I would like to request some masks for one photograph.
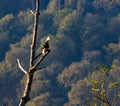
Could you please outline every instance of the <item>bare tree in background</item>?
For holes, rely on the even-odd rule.
[[[50,51],[48,42],[50,39],[49,37],[47,38],[44,45],[43,46],[41,53],[40,52],[37,56],[36,53],[36,39],[37,37],[38,23],[40,13],[39,10],[40,0],[36,0],[36,8],[35,12],[34,12],[30,10],[31,12],[34,16],[34,23],[33,34],[30,53],[30,58],[29,62],[30,60],[29,66],[29,70],[25,70],[21,65],[19,59],[17,59],[18,64],[19,68],[23,71],[27,78],[26,84],[22,98],[20,100],[19,106],[25,106],[26,104],[30,99],[31,86],[32,86],[34,71],[35,73],[38,69],[37,70],[38,66],[39,64],[40,66],[41,61],[48,55]]]

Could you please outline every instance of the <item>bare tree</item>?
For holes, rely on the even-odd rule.
[[[17,59],[18,64],[19,68],[23,71],[27,78],[26,84],[22,98],[20,100],[19,106],[25,106],[26,104],[30,99],[31,85],[32,87],[33,77],[34,73],[38,70],[38,65],[40,65],[40,64],[44,58],[48,55],[50,51],[48,42],[49,40],[49,36],[45,42],[45,44],[43,46],[41,53],[40,52],[37,56],[36,53],[36,41],[37,37],[38,23],[40,13],[39,10],[40,0],[36,0],[36,8],[35,12],[34,12],[30,10],[31,12],[34,16],[34,23],[33,34],[30,53],[30,58],[29,62],[30,61],[29,65],[29,69],[27,70],[24,69],[21,65],[19,59]]]

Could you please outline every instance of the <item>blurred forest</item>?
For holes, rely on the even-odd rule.
[[[38,35],[38,42],[37,51],[39,52],[41,49],[41,45],[49,34],[51,38],[50,45],[51,52],[50,53],[41,65],[47,67],[46,69],[43,69],[36,72],[34,78],[31,95],[31,101],[27,103],[27,106],[91,106],[87,98],[93,98],[91,91],[91,79],[97,80],[101,79],[100,72],[93,67],[104,64],[109,67],[114,66],[114,68],[111,68],[109,73],[107,76],[108,80],[108,84],[113,81],[117,81],[120,86],[120,0],[41,0],[41,7],[40,11],[41,13],[39,22]],[[16,59],[18,58],[23,62],[21,63],[27,70],[28,66],[29,54],[33,24],[33,17],[29,10],[30,9],[34,11],[35,7],[35,0],[8,0],[0,0],[0,106],[5,103],[9,106],[17,106],[19,102],[19,98],[22,96],[25,83],[25,78],[24,73],[20,71],[17,65]],[[112,87],[113,94],[109,89],[106,84],[106,89],[108,89],[110,97],[113,97],[115,91]],[[116,98],[116,106],[120,106],[120,98]],[[120,90],[115,92],[119,94]],[[113,98],[109,98],[112,102]]]

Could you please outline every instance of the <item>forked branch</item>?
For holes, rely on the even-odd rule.
[[[41,57],[40,57],[36,63],[32,68],[31,70],[32,70],[36,69],[43,59],[49,54],[50,50],[49,50],[45,53],[47,54],[45,54]]]
[[[26,84],[22,98],[20,100],[19,106],[25,106],[26,104],[30,99],[30,94],[32,85],[34,72],[38,69],[42,69],[45,67],[41,68],[37,68],[45,57],[49,54],[50,51],[48,41],[49,41],[48,37],[44,45],[40,54],[41,55],[36,56],[38,57],[35,56],[36,52],[36,40],[37,36],[38,24],[39,14],[40,16],[39,9],[39,0],[36,0],[36,11],[31,13],[34,14],[34,24],[33,33],[31,46],[30,53],[30,58],[29,69],[27,72],[21,65],[19,59],[17,59],[18,65],[21,70],[26,74],[27,78]],[[36,59],[36,63],[35,61]]]

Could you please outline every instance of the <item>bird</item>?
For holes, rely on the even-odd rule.
[[[49,43],[50,37],[48,36],[42,48],[42,54],[44,55],[49,51],[50,51],[49,47]]]

